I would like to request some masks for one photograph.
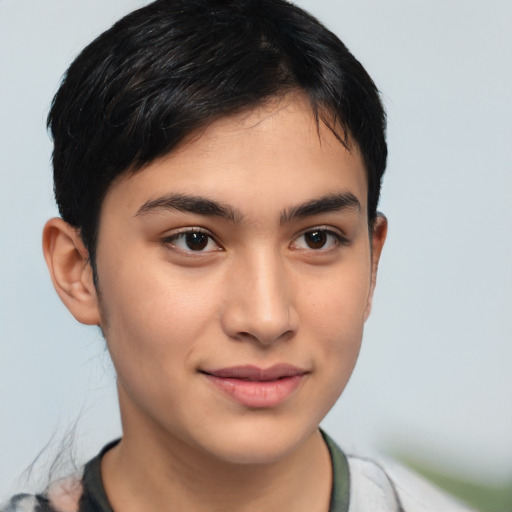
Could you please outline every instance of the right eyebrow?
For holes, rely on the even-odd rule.
[[[236,223],[240,222],[243,216],[240,211],[231,206],[204,197],[185,194],[171,193],[146,202],[137,211],[135,216],[145,215],[162,210],[175,210],[199,215],[219,217],[231,222]]]

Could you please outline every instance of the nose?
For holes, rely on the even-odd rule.
[[[250,257],[241,259],[230,269],[226,295],[227,299],[222,315],[222,324],[224,330],[232,339],[252,341],[262,345],[269,345],[277,341],[292,338],[298,327],[298,317],[293,300],[293,285],[279,256],[269,251],[251,255]]]

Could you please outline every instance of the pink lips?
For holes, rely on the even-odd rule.
[[[278,364],[266,369],[262,369],[252,365],[240,366],[212,370],[202,371],[209,381],[219,389],[226,393],[245,406],[255,408],[268,408],[275,407],[286,400],[300,384],[303,379],[307,374],[305,370],[286,364]]]

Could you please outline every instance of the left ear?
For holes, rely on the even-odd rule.
[[[365,312],[364,319],[366,321],[371,311],[373,296],[376,284],[377,275],[379,262],[382,250],[386,239],[388,226],[387,218],[382,213],[378,213],[373,228],[371,241],[372,245],[371,258],[371,281],[367,304]]]

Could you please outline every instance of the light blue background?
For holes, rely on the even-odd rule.
[[[352,381],[325,423],[327,430],[348,449],[368,451],[398,445],[435,465],[473,477],[499,481],[512,475],[512,212],[512,0],[385,0],[304,0],[299,2],[331,27],[364,64],[380,88],[388,111],[390,157],[381,206],[390,221],[389,239],[383,256],[373,314],[367,326],[363,350]],[[119,16],[146,2],[131,0],[0,0],[0,497],[25,485],[16,478],[55,434],[38,468],[44,474],[64,432],[80,414],[77,448],[79,458],[88,458],[119,431],[113,372],[98,329],[78,326],[60,303],[48,278],[40,248],[40,234],[45,219],[56,214],[51,191],[50,144],[43,123],[60,77],[79,50]]]

